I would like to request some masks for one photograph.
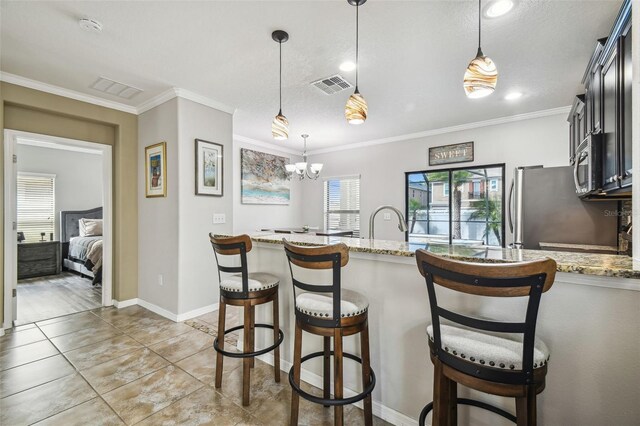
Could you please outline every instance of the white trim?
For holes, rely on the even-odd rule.
[[[113,109],[133,114],[138,114],[137,108],[133,106],[124,104],[119,102],[113,101],[67,89],[16,75],[4,72],[0,73],[0,80],[9,83],[33,89],[52,94],[69,98],[88,103]]]
[[[39,140],[25,138],[21,138],[17,141],[19,145],[25,145],[38,147],[42,148],[62,150],[70,151],[74,152],[85,153],[95,155],[101,155],[102,153],[100,150],[85,148],[78,146],[63,145],[57,144],[50,142]]]
[[[324,181],[333,180],[352,179],[361,179],[361,175],[359,174],[354,174],[352,175],[345,175],[333,176],[323,177],[322,180]]]
[[[120,309],[135,305],[138,305],[138,300],[139,299],[135,298],[134,299],[130,299],[122,301],[120,301],[113,299],[112,302],[113,306],[114,306],[118,309]]]
[[[384,405],[380,401],[372,400],[372,411],[374,415],[394,425],[405,426],[411,426],[418,425],[418,421],[406,415]],[[323,385],[323,377],[304,368],[301,368],[301,380],[317,388],[322,389]],[[271,366],[275,365],[273,354],[269,353],[256,357]],[[289,371],[292,367],[292,363],[280,358],[281,371],[288,375]],[[350,397],[356,395],[358,392],[346,387],[344,389],[344,397]],[[352,405],[362,408],[362,400]],[[240,340],[238,340],[238,349],[241,350]]]
[[[303,152],[297,151],[293,149],[279,145],[273,144],[266,142],[235,134],[233,136],[233,141],[252,145],[260,147],[274,151],[295,155],[301,157]]]
[[[177,315],[165,309],[146,301],[142,299],[138,298],[137,300],[137,304],[157,314],[173,321],[177,323]]]
[[[532,119],[561,114],[567,115],[572,107],[569,106],[531,112],[476,122],[467,123],[459,125],[430,130],[414,133],[348,144],[309,151],[308,156],[333,152],[360,148],[390,143],[421,138],[437,135],[490,126]]]
[[[177,322],[181,322],[203,315],[212,312],[217,311],[219,307],[219,302],[211,305],[205,306],[204,307],[189,311],[185,313],[177,315]]]
[[[138,115],[148,111],[176,97],[176,93],[173,87],[148,100],[144,102],[137,107],[137,113]]]
[[[185,99],[207,106],[227,113],[233,115],[236,109],[223,103],[219,102],[215,100],[199,94],[180,88],[174,88],[177,97]]]

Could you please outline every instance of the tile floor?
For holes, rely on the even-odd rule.
[[[217,322],[217,311],[184,323],[175,323],[138,306],[123,309],[102,308],[17,327],[0,339],[0,424],[13,426],[30,424],[47,425],[282,425],[288,424],[291,393],[286,374],[282,374],[281,383],[274,383],[272,367],[258,360],[251,374],[251,406],[241,407],[242,370],[240,360],[225,358],[222,389],[214,389],[215,353],[212,344]],[[333,425],[333,411],[301,399],[300,425]],[[345,410],[345,425],[365,424],[360,408],[347,406]],[[228,308],[227,324],[238,324],[237,310]],[[237,334],[229,334],[225,340],[233,345],[237,340]],[[307,391],[321,394],[320,390],[305,385]],[[387,424],[377,418],[375,425]]]

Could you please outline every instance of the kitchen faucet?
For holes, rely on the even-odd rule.
[[[390,205],[384,205],[375,209],[372,213],[370,217],[369,224],[369,239],[374,239],[374,224],[375,216],[382,210],[389,209],[395,212],[397,216],[399,221],[398,228],[401,232],[407,232],[407,227],[405,219],[401,211],[394,207]]]

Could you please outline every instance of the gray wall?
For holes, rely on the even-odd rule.
[[[102,182],[102,156],[98,154],[85,153],[66,150],[18,144],[17,148],[18,162],[18,172],[25,172],[55,174],[55,224],[54,239],[59,238],[60,230],[60,211],[73,210],[84,210],[102,206],[103,199]]]
[[[390,204],[404,211],[405,195],[405,172],[428,169],[428,147],[471,141],[475,141],[475,162],[450,166],[453,167],[505,163],[507,190],[516,166],[541,164],[547,166],[559,166],[568,165],[568,126],[565,113],[550,116],[442,134],[416,139],[323,153],[311,153],[312,161],[324,163],[323,177],[361,174],[361,235],[366,237],[368,233],[368,222],[370,214],[379,205]],[[323,226],[323,185],[307,185],[303,194],[303,223],[313,226]],[[381,213],[376,220],[376,239],[403,240],[404,236],[397,228],[397,221],[394,214],[390,221],[384,221]],[[508,235],[507,242],[512,240]]]

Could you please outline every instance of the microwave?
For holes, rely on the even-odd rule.
[[[576,150],[574,168],[574,178],[576,189],[576,193],[580,198],[587,197],[600,193],[602,188],[602,134],[595,134],[589,133],[585,138],[578,146]]]

